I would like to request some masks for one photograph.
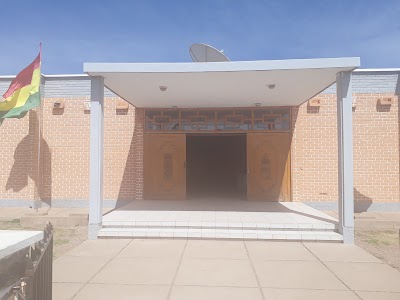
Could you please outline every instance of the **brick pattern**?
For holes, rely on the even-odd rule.
[[[355,200],[366,203],[377,202],[399,202],[399,120],[398,97],[392,94],[355,94],[355,108],[353,114],[354,187]],[[337,201],[337,132],[336,95],[322,94],[315,97],[321,99],[321,104],[319,108],[309,106],[305,103],[297,108],[292,108],[293,135],[292,140],[292,201]],[[395,103],[389,107],[377,105],[380,97],[395,97]]]
[[[90,141],[89,137],[90,127],[90,114],[84,110],[84,101],[90,98],[82,97],[84,98],[44,98],[42,105],[43,123],[41,145],[42,164],[41,169],[43,183],[42,200],[51,204],[52,199],[73,200],[89,199],[89,153]],[[65,109],[54,109],[53,104],[58,101],[64,102]]]
[[[41,107],[30,112],[25,118],[5,120],[1,128],[1,135],[3,154],[4,158],[0,172],[0,186],[5,187],[0,190],[0,199],[42,200],[50,205],[52,200],[85,200],[89,198],[90,111],[85,109],[85,103],[90,97],[80,98],[43,98]],[[143,199],[143,126],[144,111],[131,106],[126,110],[117,110],[116,105],[119,98],[105,98],[104,169],[104,199],[109,200],[126,200]],[[53,109],[54,102],[64,102],[65,109]]]
[[[89,97],[91,92],[91,80],[89,76],[78,76],[76,77],[65,77],[51,78],[51,76],[45,78],[44,83],[44,94],[43,94],[45,98],[59,98],[57,97],[66,98],[74,98]],[[105,98],[110,98],[117,97],[116,95],[106,88],[104,88],[104,94]],[[1,80],[0,82],[0,90],[1,88]]]
[[[355,101],[356,106],[353,115],[353,127],[354,135],[353,139],[354,163],[354,182],[355,188],[354,193],[356,201],[377,202],[399,202],[399,140],[399,117],[398,96],[391,94],[357,94]],[[382,97],[391,97],[395,99],[391,106],[382,106],[378,104],[378,99]]]
[[[30,111],[23,119],[8,119],[4,121],[0,128],[0,136],[2,155],[0,173],[0,199],[19,200],[34,200],[36,191],[39,185],[38,168],[37,140],[39,124],[38,125],[37,109]]]
[[[0,136],[2,141],[3,159],[0,175],[0,199],[42,200],[51,204],[51,200],[87,200],[89,196],[89,148],[90,112],[85,110],[85,103],[90,97],[78,98],[44,98],[41,107],[30,112],[25,118],[6,120],[0,128]],[[356,107],[353,113],[354,131],[354,153],[355,195],[356,201],[371,202],[399,202],[399,120],[398,97],[391,94],[356,94]],[[307,103],[292,109],[293,132],[292,139],[292,201],[337,201],[337,151],[336,96],[332,94],[322,94],[316,97],[322,100],[319,108],[308,107]],[[116,110],[118,97],[108,97],[105,103],[104,199],[109,200],[131,200],[143,198],[143,172],[144,110],[129,106],[128,110]],[[395,103],[389,107],[376,105],[379,97],[395,97]],[[61,110],[53,109],[54,101],[64,101],[65,109]]]
[[[104,168],[104,198],[112,200],[127,200],[142,199],[143,189],[143,109],[136,109],[130,105],[128,110],[117,110],[116,105],[119,98],[107,98],[105,106],[105,113]]]
[[[292,107],[292,123],[293,129],[291,155],[292,155],[292,201],[337,201],[338,190],[337,185],[337,144],[336,95],[323,94],[318,96],[321,101],[321,107],[310,107],[305,103],[298,107]]]
[[[383,93],[394,93],[398,94],[400,86],[400,80],[399,71],[370,71],[366,72],[365,70],[362,72],[353,72],[352,77],[352,87],[353,93],[370,93],[374,94]],[[322,92],[324,94],[336,94],[336,85],[335,83]]]

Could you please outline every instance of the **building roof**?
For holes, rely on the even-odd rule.
[[[336,81],[336,74],[343,71],[351,71],[360,66],[360,59],[356,57],[348,58],[306,59],[285,60],[190,63],[84,63],[84,71],[91,76],[102,76],[107,88],[137,107],[178,107],[183,108],[206,107],[250,107],[256,104],[263,106],[286,106],[299,105],[311,98],[328,87]]]

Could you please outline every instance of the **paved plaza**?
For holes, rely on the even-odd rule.
[[[163,299],[209,299],[229,300],[242,299],[344,299],[400,299],[400,273],[388,265],[356,246],[336,243],[314,243],[211,240],[164,239],[100,239],[85,242],[54,262],[53,287],[54,300],[73,299],[150,299],[154,300]]]

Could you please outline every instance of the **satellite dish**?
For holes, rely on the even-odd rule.
[[[206,44],[196,43],[197,44],[192,44],[189,49],[189,52],[193,62],[226,62],[230,61],[228,57],[224,54],[222,50],[218,50],[215,48],[211,46]]]

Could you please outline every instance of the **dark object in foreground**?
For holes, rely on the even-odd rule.
[[[44,229],[44,236],[42,240],[29,247],[19,251],[0,260],[0,300],[52,300],[52,272],[53,250],[53,227],[51,223],[47,223]]]

